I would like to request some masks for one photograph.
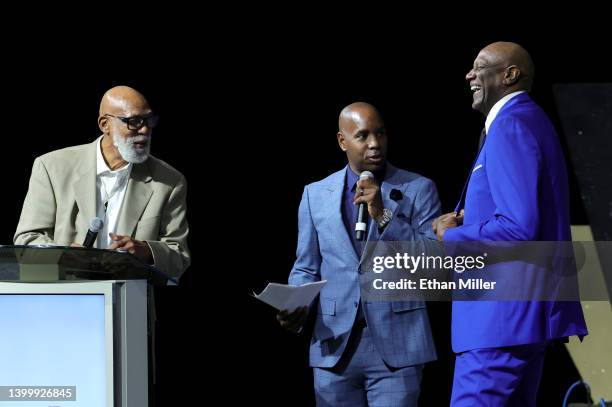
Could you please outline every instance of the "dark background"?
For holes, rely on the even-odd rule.
[[[261,290],[268,281],[285,282],[296,254],[297,210],[303,187],[345,166],[345,157],[336,145],[337,115],[346,104],[360,100],[374,104],[386,119],[389,135],[389,160],[395,165],[421,174],[436,181],[444,213],[454,208],[473,160],[484,118],[471,109],[471,94],[464,78],[480,48],[496,40],[518,41],[531,53],[537,69],[532,96],[553,119],[565,146],[551,90],[554,83],[611,81],[606,54],[607,37],[568,24],[551,29],[515,26],[512,30],[440,31],[395,28],[360,34],[356,30],[318,39],[308,34],[288,37],[286,30],[251,30],[239,36],[227,36],[222,44],[216,37],[154,43],[136,42],[118,49],[95,45],[96,52],[56,49],[53,41],[42,43],[41,57],[33,61],[27,48],[14,49],[14,63],[6,65],[3,86],[5,188],[0,229],[0,243],[11,244],[34,158],[51,150],[92,141],[98,136],[97,113],[100,97],[111,85],[126,84],[141,90],[161,119],[153,135],[152,153],[184,173],[189,183],[188,212],[193,263],[177,288],[158,288],[157,392],[160,405],[180,405],[204,390],[229,400],[247,399],[263,405],[313,405],[312,380],[307,357],[308,334],[299,338],[280,330],[271,308],[249,297],[250,292]],[[428,306],[439,359],[426,367],[421,401],[423,405],[447,405],[452,381],[453,358],[449,338],[450,304],[436,303]],[[566,388],[579,377],[563,346],[548,352],[539,399],[548,404],[560,403]],[[570,165],[572,224],[588,223]]]

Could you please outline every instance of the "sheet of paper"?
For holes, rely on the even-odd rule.
[[[321,281],[304,284],[300,286],[296,286],[274,283],[269,283],[267,287],[259,294],[252,293],[256,298],[274,307],[279,310],[286,310],[292,312],[299,307],[304,306],[308,306],[320,291],[326,283],[326,279]]]

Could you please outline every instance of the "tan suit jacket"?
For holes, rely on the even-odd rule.
[[[91,221],[96,215],[96,142],[54,151],[38,157],[34,162],[28,190],[13,242],[20,245],[53,243],[63,245],[83,242]],[[148,242],[152,250],[155,267],[173,277],[177,277],[190,265],[190,254],[187,246],[188,226],[186,216],[186,181],[182,174],[162,160],[150,156],[143,164],[134,164],[132,169],[123,203],[120,210],[117,225],[117,234],[131,236],[135,239]]]

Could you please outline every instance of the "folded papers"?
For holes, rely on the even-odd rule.
[[[320,291],[326,283],[326,279],[318,282],[308,283],[298,286],[274,283],[269,283],[263,291],[259,294],[253,293],[254,297],[270,305],[279,310],[286,310],[291,313],[299,307],[308,306]]]

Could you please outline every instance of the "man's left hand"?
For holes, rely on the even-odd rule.
[[[459,215],[455,212],[444,214],[435,219],[432,224],[432,228],[437,237],[439,241],[443,241],[443,236],[447,229],[452,228],[459,226],[463,223],[463,210]]]
[[[146,242],[133,239],[131,236],[123,235],[118,235],[113,233],[109,233],[112,243],[108,246],[108,250],[122,249],[133,255],[148,264],[153,264],[153,259],[152,254],[149,246]]]
[[[363,203],[367,204],[369,216],[377,221],[382,217],[384,208],[381,195],[380,188],[375,178],[366,178],[357,182],[356,188],[356,192],[354,200],[354,204],[359,205],[357,204]]]

